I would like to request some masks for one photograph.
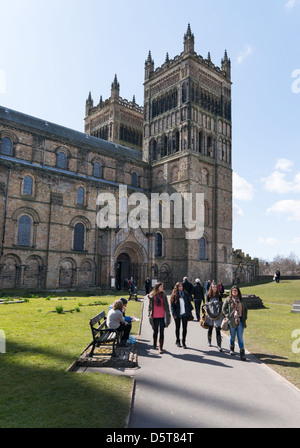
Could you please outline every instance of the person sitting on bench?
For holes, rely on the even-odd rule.
[[[127,322],[123,314],[123,302],[120,300],[115,300],[112,306],[112,309],[108,312],[107,319],[107,327],[113,329],[117,330],[119,332],[123,332],[123,334],[121,340],[121,346],[126,346],[126,342],[129,338],[129,336],[131,328],[131,323]]]

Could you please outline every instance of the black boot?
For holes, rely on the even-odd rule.
[[[221,347],[221,341],[222,339],[220,329],[216,329],[217,345],[220,352],[222,352],[223,351]]]
[[[240,349],[240,358],[242,361],[246,361],[245,352],[245,350],[244,349]]]
[[[185,350],[187,348],[185,342],[185,340],[182,340],[182,346]]]
[[[212,330],[210,327],[208,330],[208,346],[211,347],[212,334]]]
[[[182,347],[181,343],[180,345],[180,340],[178,340],[180,339],[176,340],[176,344],[178,347]]]
[[[156,349],[157,347],[157,337],[153,337],[153,348]]]
[[[230,346],[230,355],[234,356],[235,355],[234,352],[234,346]]]

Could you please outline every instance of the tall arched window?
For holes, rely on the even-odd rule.
[[[12,154],[12,142],[10,138],[6,137],[5,136],[2,140],[1,145],[1,154],[8,156],[11,156]]]
[[[31,197],[33,190],[33,181],[31,177],[32,176],[27,176],[24,178],[23,187],[23,194],[26,195],[30,195]]]
[[[75,225],[74,232],[74,250],[77,251],[83,251],[84,249],[84,240],[85,228],[83,224],[82,223],[78,223]]]
[[[31,232],[31,228],[32,222],[29,216],[25,215],[21,216],[18,222],[18,235],[17,244],[20,246],[24,246],[28,247],[30,246]]]
[[[96,162],[94,163],[93,172],[93,176],[97,178],[100,178],[101,176],[101,167],[100,163]]]
[[[77,191],[77,204],[80,205],[84,205],[84,189],[83,187],[79,187]]]
[[[161,234],[162,233],[156,233],[155,240],[155,256],[158,257],[162,257],[163,255],[163,238]]]
[[[131,185],[137,187],[138,185],[138,177],[136,173],[134,171],[131,175]]]
[[[206,260],[207,258],[207,243],[205,237],[202,237],[200,240],[200,260]]]
[[[57,167],[61,169],[66,169],[67,167],[67,158],[64,152],[60,152],[57,157]]]

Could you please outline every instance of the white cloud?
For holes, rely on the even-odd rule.
[[[275,170],[287,171],[291,171],[291,167],[294,165],[293,161],[289,160],[290,159],[280,158],[282,159],[278,159],[276,164],[275,166]]]
[[[0,69],[0,94],[5,94],[6,92],[6,76],[4,70]]]
[[[261,180],[264,184],[264,189],[269,192],[274,192],[279,194],[294,193],[300,193],[300,173],[297,173],[292,180],[286,180],[286,173],[280,172],[278,170],[271,173],[267,178],[261,178]]]
[[[273,247],[274,246],[278,245],[281,242],[277,239],[272,237],[268,237],[264,239],[265,238],[261,237],[258,239],[258,243],[261,244]]]
[[[254,49],[253,45],[250,44],[246,44],[243,49],[239,54],[237,58],[237,64],[241,64],[253,53]]]
[[[252,201],[254,197],[254,190],[253,186],[244,179],[240,177],[237,173],[233,172],[233,195],[234,199],[239,200],[248,201]]]
[[[294,200],[288,199],[290,200],[284,200],[276,202],[274,205],[267,209],[267,213],[269,214],[273,214],[278,217],[280,218],[285,215],[287,215],[287,220],[292,221],[300,221],[300,201]]]
[[[286,4],[285,3],[285,8],[288,10],[290,10],[294,8],[297,2],[297,0],[288,0]]]
[[[243,211],[237,204],[233,203],[233,220],[236,221],[242,218],[244,214]]]

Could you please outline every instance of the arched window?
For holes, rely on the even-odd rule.
[[[162,233],[156,233],[155,240],[155,256],[158,257],[162,257],[163,255],[163,238],[161,234]]]
[[[136,173],[134,171],[131,175],[131,185],[137,187],[138,185],[138,177]]]
[[[101,178],[101,167],[100,163],[96,162],[94,163],[93,172],[93,176],[97,178]]]
[[[200,240],[200,260],[206,260],[207,258],[207,243],[205,237],[202,237]]]
[[[57,157],[57,167],[61,169],[66,169],[67,167],[67,158],[64,152],[60,152]]]
[[[30,195],[31,197],[33,190],[33,181],[31,176],[27,176],[24,178],[23,187],[23,194],[26,195]]]
[[[24,246],[28,247],[30,246],[31,232],[31,228],[32,222],[29,216],[25,215],[21,216],[18,222],[18,235],[17,244],[20,246]]]
[[[84,205],[84,189],[83,187],[79,187],[77,191],[77,204],[80,205]]]
[[[1,147],[1,154],[8,156],[11,156],[12,154],[12,142],[10,138],[6,137],[5,136],[2,140]]]
[[[84,249],[84,238],[85,228],[83,224],[82,223],[78,223],[75,225],[74,232],[74,250],[77,251],[83,251]]]

